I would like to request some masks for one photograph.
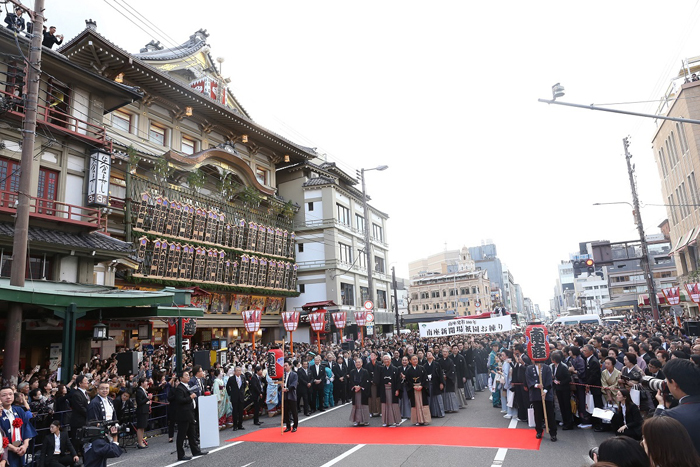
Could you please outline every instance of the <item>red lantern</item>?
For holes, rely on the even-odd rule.
[[[533,362],[542,362],[547,360],[550,354],[548,332],[546,327],[542,325],[529,325],[526,329],[525,335],[528,355]]]
[[[282,318],[284,327],[286,331],[290,333],[290,353],[294,354],[293,353],[293,332],[297,329],[299,322],[300,312],[296,311],[287,311],[282,313]]]
[[[184,318],[182,324],[182,328],[183,338],[189,338],[193,337],[196,332],[196,326],[197,322],[195,318]]]
[[[355,316],[355,320],[357,325],[362,327],[366,326],[367,320],[367,311],[362,310],[364,311],[355,311],[354,316]]]
[[[255,334],[260,328],[260,326],[262,311],[257,309],[252,310],[246,310],[242,312],[243,319],[245,328],[252,336],[252,342],[253,350],[255,350]]]
[[[292,332],[296,331],[299,323],[300,312],[296,311],[287,311],[282,313],[282,318],[284,327],[287,332]]]
[[[276,348],[277,349],[272,349],[267,352],[266,357],[268,374],[272,380],[279,380],[283,377],[284,373],[284,359],[283,350]]]
[[[324,330],[325,326],[325,310],[321,311],[309,314],[309,320],[312,330],[316,332],[320,332]]]
[[[346,326],[347,313],[344,311],[340,312],[333,312],[332,315],[335,326],[340,330],[341,330]]]

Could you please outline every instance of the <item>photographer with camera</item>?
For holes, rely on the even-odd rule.
[[[679,401],[679,406],[668,409],[661,389],[657,388],[656,398],[659,404],[653,416],[668,416],[677,420],[686,428],[696,450],[700,455],[700,367],[685,359],[671,359],[663,368],[667,387],[673,397]]]
[[[109,435],[105,432],[101,432],[95,437],[88,435],[88,439],[84,439],[85,443],[83,446],[84,456],[84,467],[106,467],[107,463],[107,459],[120,457],[122,453],[122,449],[119,445],[118,436],[118,428],[115,424],[109,427]]]

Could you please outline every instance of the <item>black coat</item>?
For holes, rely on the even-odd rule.
[[[456,392],[456,373],[455,366],[453,360],[449,358],[441,358],[437,361],[442,371],[445,392]]]
[[[95,420],[100,420],[98,421],[106,420],[106,411],[101,397],[97,396],[90,401],[88,406],[87,415],[87,419],[92,421]],[[111,403],[113,408],[112,417],[112,421],[116,421],[118,418],[116,409],[113,402],[108,398],[108,403]]]
[[[305,370],[302,366],[297,371],[298,381],[297,394],[300,396],[305,394],[311,389],[307,385],[310,381],[309,375],[308,373],[308,369]]]
[[[686,429],[689,434],[697,452],[700,454],[700,395],[694,395],[692,396],[685,396],[677,407],[665,410],[657,408],[654,415],[659,416],[663,415],[672,417],[681,423]]]
[[[187,385],[183,383],[179,383],[176,387],[172,389],[168,397],[170,403],[169,412],[172,411],[172,421],[194,422],[195,418],[194,408],[190,394],[191,394]]]
[[[474,355],[474,350],[471,348],[467,348],[462,351],[462,354],[466,362],[467,368],[467,372],[466,376],[468,380],[474,378],[476,374],[475,370]]]
[[[599,360],[593,355],[586,360],[586,364],[585,383],[591,385],[590,390],[593,395],[601,395],[601,369]]]
[[[249,390],[252,397],[253,401],[260,400],[263,393],[263,389],[260,377],[256,374],[252,376],[252,377],[249,383]]]
[[[464,378],[466,378],[467,372],[467,366],[466,362],[464,358],[461,354],[457,353],[458,354],[450,354],[449,357],[453,362],[455,366],[457,388],[464,388],[465,383]]]
[[[553,384],[556,391],[571,391],[571,376],[568,370],[568,366],[564,363],[560,363],[557,368],[556,373],[554,371],[554,364],[552,364],[553,379],[559,381],[559,384]]]
[[[361,386],[361,405],[368,405],[370,394],[371,382],[369,378],[369,374],[366,369],[362,368],[358,371],[356,367],[350,371],[349,378],[349,382],[353,396],[352,399],[352,404],[355,405],[355,400],[354,395],[355,393],[354,386]]]
[[[642,436],[642,429],[643,419],[639,407],[634,403],[626,407],[626,422],[620,407],[611,420],[611,426],[615,433],[622,425],[627,425],[626,435],[638,440],[640,440]]]
[[[148,398],[146,393],[143,388],[139,387],[135,389],[134,394],[136,402],[136,414],[148,414],[150,411],[150,407],[148,403]]]
[[[312,385],[311,388],[312,390],[315,386],[318,390],[322,390],[325,387],[326,379],[325,367],[322,362],[319,366],[319,371],[317,374],[315,365],[309,367],[309,378]],[[315,380],[320,380],[320,383],[318,384],[315,383]]]
[[[400,378],[400,373],[397,368],[391,365],[387,368],[384,364],[376,369],[374,383],[376,384],[380,399],[382,403],[387,403],[385,387],[386,384],[391,384],[391,388],[392,398],[391,403],[399,403],[399,397],[396,392],[400,390],[401,381]]]
[[[42,467],[49,463],[45,462],[53,455],[55,444],[54,434],[49,433],[44,439],[41,448],[41,455],[39,461],[39,467]],[[67,432],[61,432],[59,437],[60,439],[60,452],[59,456],[69,455],[76,458],[77,454],[73,445],[70,441]]]
[[[67,396],[71,407],[70,425],[72,430],[85,426],[87,421],[87,416],[88,400],[80,389],[75,389]]]
[[[332,371],[334,376],[334,386],[341,387],[347,384],[348,366],[343,362],[342,366],[337,363],[333,365]],[[341,376],[343,379],[343,381],[340,380]]]
[[[232,404],[244,403],[244,396],[246,387],[248,383],[244,375],[241,375],[241,387],[239,388],[237,382],[235,374],[234,376],[229,377],[226,387],[226,389]]]
[[[370,380],[374,385],[376,383],[376,379],[375,375],[381,364],[377,360],[373,365],[371,361],[364,364],[364,368],[368,371]]]
[[[444,387],[444,382],[443,373],[441,368],[437,360],[433,360],[432,364],[426,362],[424,368],[426,372],[426,376],[429,377],[430,385],[430,395],[435,395],[442,394]],[[443,389],[440,389],[440,384],[443,384]]]

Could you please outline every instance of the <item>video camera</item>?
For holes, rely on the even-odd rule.
[[[113,436],[110,432],[112,427],[117,427],[117,434],[127,433],[129,428],[125,425],[121,425],[116,421],[96,421],[94,426],[85,426],[77,429],[77,438],[80,442],[80,444],[90,443],[98,439]]]

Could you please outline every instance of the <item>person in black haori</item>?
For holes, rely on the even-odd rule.
[[[370,416],[368,404],[371,384],[367,370],[362,367],[362,359],[358,358],[355,361],[355,368],[349,373],[349,378],[352,394],[352,403],[353,405],[350,416],[350,420],[354,426],[362,425],[365,426],[369,424]]]
[[[443,402],[445,411],[445,413],[453,413],[458,411],[459,407],[459,402],[455,393],[456,389],[456,372],[453,360],[449,358],[449,349],[446,345],[442,350],[442,357],[438,362],[442,371],[444,384]]]
[[[405,382],[411,403],[411,422],[417,425],[423,425],[431,423],[431,419],[428,402],[428,379],[424,368],[418,365],[418,357],[414,354],[411,358],[411,363],[406,372]]]
[[[443,401],[444,380],[442,370],[439,365],[434,359],[433,353],[428,350],[427,355],[426,363],[424,367],[429,384],[429,404],[431,417],[440,418],[445,417],[445,411]]]
[[[367,371],[371,382],[369,404],[369,409],[371,416],[379,416],[381,409],[381,403],[379,395],[380,390],[379,386],[375,382],[375,374],[380,365],[377,361],[377,354],[373,351],[370,356],[370,361],[365,364],[364,367]]]
[[[459,407],[464,409],[467,405],[467,402],[464,390],[467,373],[468,373],[466,361],[463,356],[459,352],[458,345],[454,344],[451,349],[453,353],[449,356],[453,360],[455,367],[457,387],[455,393],[459,402]]]
[[[379,366],[375,374],[375,381],[376,385],[379,389],[381,405],[383,427],[398,425],[401,421],[401,414],[399,406],[399,397],[401,384],[400,381],[400,374],[397,368],[391,364],[391,358],[389,354],[385,354],[382,359],[382,365]]]
[[[403,418],[409,419],[411,415],[411,404],[410,400],[405,383],[405,374],[409,366],[409,360],[407,356],[402,356],[401,367],[398,367],[400,387],[399,404],[402,419]]]

